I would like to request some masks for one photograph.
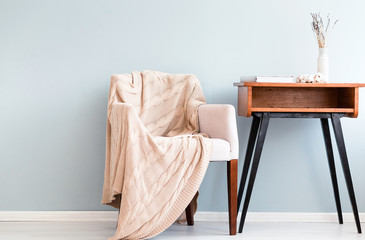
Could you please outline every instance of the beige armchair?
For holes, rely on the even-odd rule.
[[[221,161],[227,161],[228,200],[229,218],[229,229],[230,235],[236,235],[237,203],[237,161],[239,152],[236,119],[235,109],[232,105],[222,104],[204,104],[199,107],[198,111],[200,132],[208,134],[213,142],[213,146],[211,158],[210,162]],[[186,213],[188,225],[193,225],[194,223],[191,202],[185,210]]]

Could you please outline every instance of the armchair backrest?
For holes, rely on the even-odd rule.
[[[205,103],[205,99],[198,80],[195,75],[175,74],[170,74],[153,71],[145,71],[141,72],[134,72],[131,74],[120,74],[112,75],[109,97],[109,109],[113,103],[121,102],[133,104],[141,120],[151,135],[160,136],[171,136],[196,133],[198,130],[198,117],[197,110],[198,106]]]

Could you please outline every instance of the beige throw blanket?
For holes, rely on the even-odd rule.
[[[117,228],[115,235],[112,239],[143,239],[157,235],[171,225],[184,210],[196,193],[206,171],[210,157],[212,144],[209,139],[197,134],[198,130],[198,106],[206,103],[199,82],[195,76],[179,74],[175,75],[151,71],[145,71],[112,76],[109,95],[107,122],[107,132],[106,155],[103,197],[102,203],[110,205],[120,209]]]

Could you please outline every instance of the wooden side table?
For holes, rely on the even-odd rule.
[[[358,233],[361,233],[361,228],[357,205],[350,171],[343,134],[341,125],[340,118],[345,117],[357,118],[359,101],[358,102],[359,87],[365,87],[365,84],[329,83],[321,84],[299,83],[268,83],[246,82],[234,83],[238,88],[238,112],[240,116],[253,117],[242,173],[238,194],[237,206],[237,210],[239,210],[248,173],[249,168],[251,164],[252,154],[253,158],[240,223],[239,232],[242,233],[243,228],[260,159],[270,118],[319,118],[321,123],[325,144],[335,200],[338,216],[339,223],[342,224],[343,220],[332,146],[328,119],[331,119],[335,137],[338,148],[346,184],[352,207]],[[254,146],[255,150],[253,155]]]

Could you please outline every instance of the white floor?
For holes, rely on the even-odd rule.
[[[175,224],[158,236],[153,240],[172,239],[207,240],[210,239],[234,239],[257,240],[350,240],[361,239],[365,240],[365,235],[357,234],[355,224],[353,223],[346,223],[342,225],[335,223],[288,223],[266,222],[246,222],[244,232],[235,236],[228,236],[228,223],[222,222],[196,222],[194,226],[190,226]],[[3,240],[50,240],[104,240],[112,236],[115,230],[115,222],[0,222],[0,239]],[[365,224],[361,225],[365,230]]]

